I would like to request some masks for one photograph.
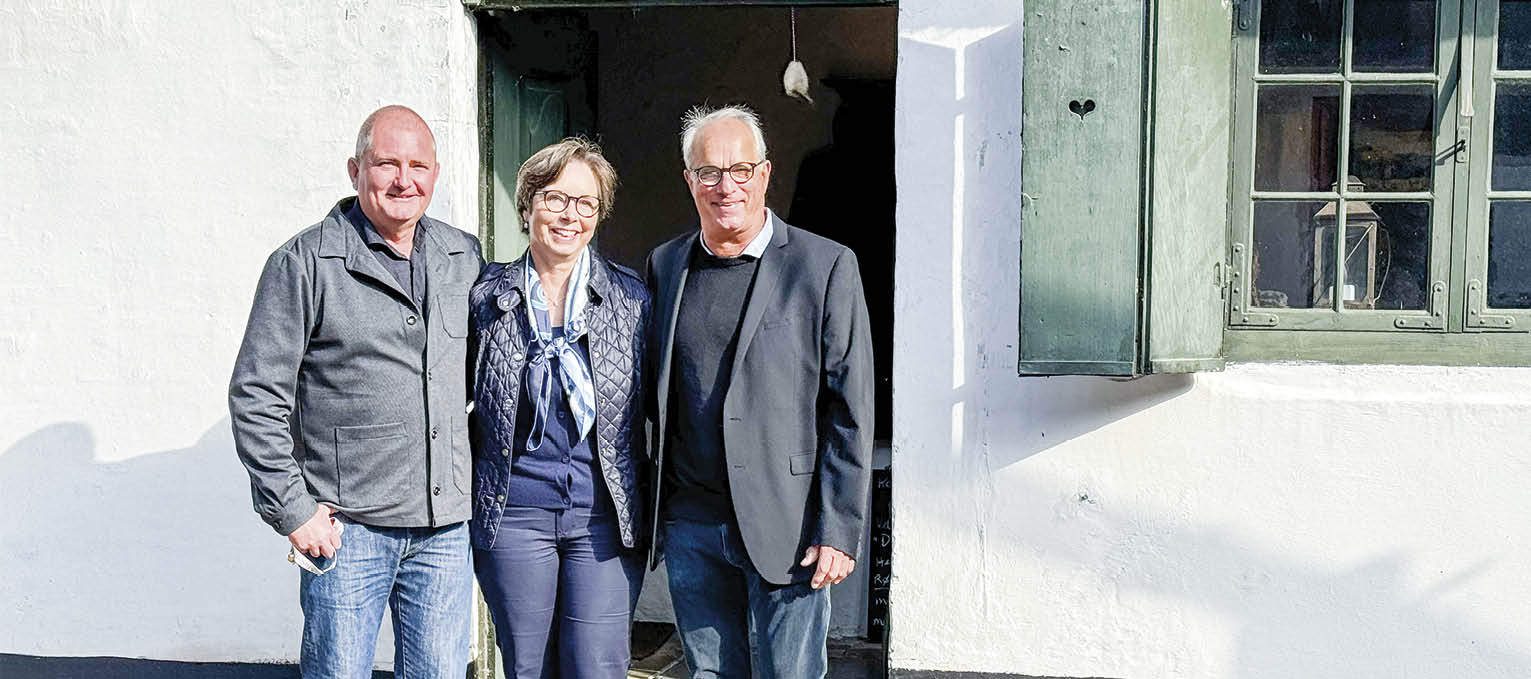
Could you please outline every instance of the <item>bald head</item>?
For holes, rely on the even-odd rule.
[[[358,135],[356,156],[347,161],[348,170],[361,210],[382,235],[390,238],[413,228],[430,203],[439,171],[433,135],[428,126],[418,114],[403,106],[388,106],[376,111],[365,120]]]
[[[371,148],[375,129],[379,123],[397,124],[415,128],[415,131],[423,131],[425,137],[429,140],[431,152],[435,154],[435,143],[434,136],[428,125],[421,116],[411,109],[402,105],[389,105],[376,110],[363,121],[357,136],[354,159],[360,161],[367,150]]]

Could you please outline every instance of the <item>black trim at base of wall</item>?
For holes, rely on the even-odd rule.
[[[952,672],[928,670],[913,670],[889,668],[888,679],[1107,679],[1100,677],[1060,677],[1025,675],[1005,673],[967,672]]]
[[[202,663],[108,657],[44,657],[0,653],[0,677],[35,679],[293,679],[301,677],[297,665],[242,663]],[[393,679],[394,673],[385,671],[375,671],[372,679]]]

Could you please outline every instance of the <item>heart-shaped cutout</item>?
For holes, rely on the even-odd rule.
[[[1083,119],[1086,115],[1095,110],[1096,105],[1093,99],[1085,99],[1084,101],[1074,100],[1069,103],[1069,110]]]

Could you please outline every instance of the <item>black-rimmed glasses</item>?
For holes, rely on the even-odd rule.
[[[595,217],[599,211],[600,206],[599,199],[593,196],[584,196],[572,197],[562,192],[555,190],[545,190],[536,192],[533,196],[540,196],[545,209],[555,214],[564,212],[572,201],[576,212],[583,217]]]
[[[743,162],[737,163],[725,169],[714,166],[701,166],[690,171],[702,185],[711,187],[719,183],[725,173],[737,184],[743,184],[752,178],[755,168],[765,161],[755,163]]]

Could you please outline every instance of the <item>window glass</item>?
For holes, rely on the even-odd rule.
[[[1494,99],[1493,142],[1493,155],[1491,171],[1491,185],[1493,190],[1531,190],[1531,83],[1501,83],[1497,84]]]
[[[1434,140],[1434,85],[1406,85],[1356,86],[1352,91],[1349,161],[1351,174],[1363,184],[1366,191],[1429,191],[1430,187]]]
[[[1264,85],[1259,88],[1256,110],[1256,147],[1254,181],[1256,190],[1275,191],[1325,191],[1333,189],[1336,174],[1340,87],[1336,85]]]
[[[1312,73],[1335,72],[1339,71],[1342,21],[1344,0],[1276,0],[1262,3],[1260,19],[1259,56],[1260,71],[1266,73]]]
[[[1372,202],[1367,205],[1376,217],[1375,261],[1370,264],[1376,297],[1373,308],[1392,310],[1426,310],[1429,297],[1429,275],[1431,208],[1429,203],[1421,201],[1404,202]],[[1347,254],[1347,268],[1366,264],[1366,251],[1354,251]],[[1353,225],[1359,220],[1351,219]]]
[[[1303,201],[1257,201],[1254,205],[1253,218],[1254,252],[1252,264],[1253,284],[1249,303],[1256,307],[1281,308],[1313,308],[1319,296],[1314,294],[1315,287],[1328,288],[1321,281],[1322,273],[1316,270],[1314,252],[1315,217],[1324,206],[1325,202]]]
[[[1352,68],[1356,71],[1377,72],[1416,72],[1427,73],[1434,70],[1436,35],[1436,9],[1434,0],[1355,0],[1353,26]]]
[[[1498,68],[1502,70],[1531,70],[1531,0],[1500,0],[1499,7],[1498,36]]]
[[[1531,201],[1492,201],[1490,208],[1487,302],[1489,307],[1505,309],[1531,309]]]

